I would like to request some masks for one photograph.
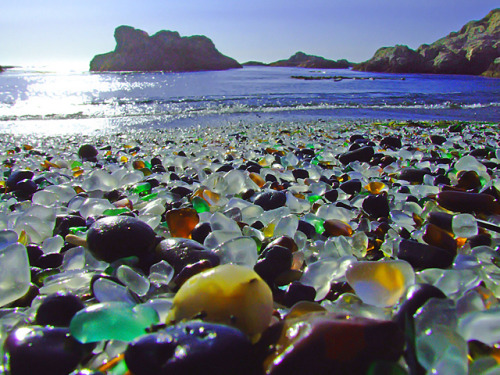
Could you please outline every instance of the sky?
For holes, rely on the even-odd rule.
[[[94,55],[111,51],[115,48],[114,29],[121,25],[128,25],[146,31],[151,35],[161,30],[178,31],[182,36],[205,35],[211,39],[220,52],[241,62],[252,60],[270,62],[289,57],[299,51],[335,60],[342,59],[357,62],[368,60],[379,47],[404,44],[414,49],[424,43],[431,43],[453,31],[458,31],[466,22],[483,18],[489,11],[500,5],[497,0],[250,0],[19,0],[0,0],[0,65],[32,66],[41,65],[70,65],[85,69]]]

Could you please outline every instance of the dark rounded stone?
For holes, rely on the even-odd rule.
[[[377,219],[381,217],[388,217],[390,212],[388,199],[386,194],[382,193],[377,195],[370,195],[365,198],[362,203],[362,207],[364,211],[374,218]]]
[[[286,247],[280,246],[272,246],[265,249],[260,258],[254,267],[255,272],[265,281],[272,286],[277,276],[283,272],[288,270],[292,267],[293,258],[292,251]]]
[[[295,169],[292,172],[293,175],[296,180],[300,179],[304,179],[309,178],[309,173],[307,170],[299,168]]]
[[[35,318],[35,324],[43,326],[48,325],[60,327],[69,327],[70,322],[74,315],[85,307],[84,303],[76,296],[71,294],[57,293],[48,296],[43,300],[38,309]]]
[[[69,329],[65,328],[31,326],[19,328],[11,332],[7,337],[4,346],[9,358],[8,363],[11,375],[66,375],[75,369],[83,358],[87,351],[86,346],[80,343],[70,335]]]
[[[401,138],[397,136],[386,136],[381,140],[380,145],[380,146],[393,149],[394,150],[400,149],[402,147]]]
[[[161,165],[162,165],[162,162],[160,158],[158,157],[153,157],[150,162],[152,166]]]
[[[431,135],[430,137],[431,143],[437,145],[441,145],[446,142],[446,138],[444,136],[438,135]]]
[[[473,150],[468,154],[477,158],[488,158],[490,154],[490,152],[488,149],[484,148],[478,148]]]
[[[356,161],[365,162],[369,162],[371,158],[374,154],[374,150],[373,147],[369,146],[365,146],[353,151],[349,151],[339,156],[339,161],[343,164],[345,165],[351,162]]]
[[[179,186],[172,188],[170,191],[173,193],[178,195],[182,198],[183,198],[192,194],[192,190],[183,186]]]
[[[362,188],[362,184],[360,180],[356,179],[352,179],[343,183],[340,185],[340,189],[344,191],[347,194],[352,194],[350,195],[356,194],[360,192]]]
[[[10,189],[12,190],[18,182],[22,181],[23,180],[31,180],[34,176],[34,172],[29,170],[18,170],[11,173],[6,182],[6,186]]]
[[[131,217],[123,216],[116,216],[102,218],[94,222],[87,232],[87,237],[88,249],[96,258],[110,263],[123,257],[136,256],[140,258],[146,254],[152,251],[155,243],[155,233],[150,226],[139,220]]]
[[[299,281],[294,281],[290,283],[284,295],[283,300],[283,304],[288,307],[290,307],[300,301],[309,301],[313,302],[315,298],[316,294],[316,290],[312,286],[308,286],[303,284]]]
[[[400,193],[405,194],[410,194],[410,190],[408,186],[404,185],[402,186],[398,189],[399,194]]]
[[[34,261],[33,266],[35,266],[43,269],[56,268],[62,265],[63,259],[63,255],[59,253],[48,253],[42,255]]]
[[[191,233],[191,238],[201,244],[203,244],[207,236],[211,233],[212,229],[210,223],[206,222],[201,222],[196,225]]]
[[[85,144],[80,147],[78,151],[78,156],[84,161],[90,161],[94,162],[97,161],[98,150],[94,146],[89,144]]]
[[[451,266],[455,257],[451,252],[441,248],[412,240],[408,239],[403,239],[400,243],[399,250],[397,255],[399,259],[405,260],[411,264],[415,269],[419,270],[429,268],[447,268]]]
[[[349,141],[351,143],[355,142],[359,140],[364,140],[366,139],[364,135],[360,134],[354,134],[350,136]]]
[[[338,199],[338,191],[337,189],[333,189],[325,192],[324,196],[328,201],[333,203],[334,202]]]
[[[68,228],[75,227],[82,227],[86,226],[86,221],[83,217],[76,215],[66,215],[62,216],[57,216],[54,230],[52,235],[59,235],[63,237],[63,238],[70,233]]]
[[[163,165],[157,164],[152,166],[151,171],[154,173],[159,173],[159,174],[167,172]]]
[[[429,171],[424,169],[424,170],[412,168],[404,168],[399,174],[398,179],[401,180],[407,181],[413,183],[419,183],[419,184],[423,183],[423,180],[425,175],[430,173]]]
[[[272,191],[266,191],[258,194],[254,201],[254,205],[255,204],[262,207],[266,211],[276,209],[285,205],[286,203],[286,193],[283,191]]]
[[[434,187],[435,186],[444,185],[450,185],[451,183],[451,181],[447,176],[443,175],[439,175],[437,176],[436,176],[433,182]]]
[[[14,195],[20,200],[30,200],[33,195],[37,190],[38,186],[34,181],[27,179],[18,182],[12,189]]]
[[[459,124],[452,124],[448,129],[449,132],[461,133],[463,130],[463,125]]]
[[[154,257],[154,263],[164,260],[170,264],[174,268],[175,274],[180,273],[184,267],[198,262],[204,260],[208,260],[214,267],[220,264],[220,259],[218,255],[204,247],[199,243],[193,240],[181,238],[170,238],[162,241],[156,246]]]
[[[223,165],[216,170],[216,172],[228,172],[234,169],[234,167],[230,164],[225,164]]]
[[[478,191],[481,187],[481,181],[479,175],[474,171],[460,171],[458,174],[458,180],[456,186],[458,188],[465,190],[473,190]]]
[[[238,329],[221,324],[207,323],[196,321],[178,324],[161,331],[143,336],[130,343],[125,352],[125,359],[128,369],[135,375],[168,375],[172,374],[181,375],[201,374],[208,375],[232,375],[236,374],[247,375],[254,374],[259,364],[253,359],[252,346],[247,336]]]

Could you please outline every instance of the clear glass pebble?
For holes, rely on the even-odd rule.
[[[45,254],[52,253],[58,253],[64,245],[64,240],[60,235],[56,235],[56,236],[45,239],[42,244],[42,250]]]
[[[117,283],[106,278],[100,278],[93,283],[92,290],[95,297],[99,302],[122,302],[127,303],[133,306],[133,305],[137,304],[137,301],[133,299],[128,289],[125,287]]]
[[[447,327],[437,327],[423,333],[417,337],[416,344],[416,350],[418,359],[420,363],[430,374],[455,375],[468,375],[468,362],[467,358],[468,352],[467,342],[455,331]]]
[[[30,267],[27,254],[26,249],[21,243],[12,243],[0,249],[0,307],[8,304],[22,297],[29,289],[31,280]]]
[[[238,237],[229,240],[219,245],[215,250],[213,251],[219,255],[221,264],[226,264],[230,263],[245,266],[252,268],[256,264],[258,257],[257,244],[253,238],[249,237]]]
[[[458,331],[467,341],[472,340],[477,340],[489,345],[493,345],[500,342],[500,308],[496,307],[488,310],[472,312],[461,317],[459,323]]]
[[[460,237],[469,238],[475,236],[478,232],[478,227],[477,222],[474,216],[470,214],[458,214],[453,217],[452,222],[452,230],[456,237]]]
[[[150,267],[149,279],[151,283],[168,285],[174,276],[174,268],[166,261],[163,260],[155,264]]]
[[[136,293],[140,296],[144,296],[148,291],[150,287],[150,282],[145,276],[141,275],[128,266],[122,264],[116,271],[116,275],[119,280],[131,290]]]
[[[297,229],[299,221],[297,215],[289,215],[280,219],[277,224],[274,230],[274,237],[287,236],[293,238]]]

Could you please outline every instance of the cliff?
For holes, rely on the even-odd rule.
[[[453,32],[431,44],[422,44],[416,51],[402,45],[380,48],[369,61],[354,65],[353,70],[396,73],[424,73],[447,74],[466,74],[475,75],[498,76],[499,64],[496,60],[500,57],[500,8],[490,11],[487,16],[480,20],[467,23],[457,32]]]
[[[299,67],[319,69],[342,69],[349,68],[353,64],[345,60],[341,60],[335,61],[326,59],[322,57],[312,55],[308,55],[302,52],[298,52],[289,58],[290,59],[276,61],[269,64],[269,66],[282,67]]]
[[[176,72],[218,70],[223,70],[242,67],[237,61],[220,53],[210,39],[205,36],[199,36],[181,37],[178,32],[164,30],[150,36],[144,31],[128,26],[119,26],[115,31],[116,49],[111,52],[95,56],[90,63],[90,71],[163,71]]]

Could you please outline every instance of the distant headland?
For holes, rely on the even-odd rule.
[[[431,44],[423,44],[415,51],[404,45],[397,45],[393,47],[384,47],[379,49],[369,61],[354,65],[353,69],[363,71],[397,73],[422,73],[479,75],[494,77],[500,77],[500,7],[488,13],[482,20],[472,21],[463,26],[460,31],[451,33]]]
[[[353,66],[354,64],[344,59],[336,61],[327,59],[323,57],[313,55],[309,55],[299,51],[293,55],[289,59],[280,60],[266,64],[262,62],[255,61],[251,61],[243,63],[244,66],[260,66],[283,67],[299,67],[317,69],[345,69]]]
[[[180,72],[233,69],[242,67],[237,61],[220,53],[210,39],[205,36],[199,36],[181,37],[178,32],[162,30],[151,36],[144,31],[128,26],[119,26],[115,31],[116,49],[111,52],[95,56],[90,63],[90,71],[157,71]]]

